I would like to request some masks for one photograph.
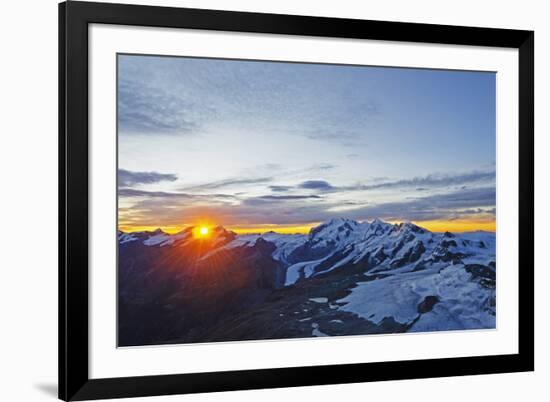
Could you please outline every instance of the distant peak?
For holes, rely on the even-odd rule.
[[[219,225],[212,228],[212,231],[215,233],[220,233],[218,234],[225,233],[230,233],[234,234],[236,233],[231,230],[227,229],[223,226]]]
[[[339,227],[343,225],[347,225],[353,227],[358,225],[360,224],[356,221],[346,218],[333,218],[319,225],[315,228],[314,229],[318,228],[320,229],[332,227]]]
[[[236,236],[236,233],[231,230],[229,230],[224,227],[220,225],[219,225],[215,227],[211,230],[218,236],[226,236],[224,237],[231,236]]]
[[[193,230],[193,227],[191,226],[189,226],[176,233],[176,235],[179,235],[189,233]]]
[[[338,225],[346,223],[350,223],[354,224],[358,222],[345,218],[333,218],[324,224],[328,225],[326,226]]]
[[[386,225],[388,223],[384,221],[379,218],[376,218],[369,223],[372,225],[378,225],[378,226],[382,225]]]
[[[387,222],[386,222],[379,218],[374,218],[371,222],[366,224],[365,226],[368,233],[379,235],[387,232],[391,228],[395,228],[395,226]]]
[[[413,223],[409,221],[406,221],[399,224],[399,227],[406,229],[412,229],[419,228],[419,226],[418,226]]]
[[[334,218],[311,229],[309,233],[309,240],[332,239],[336,241],[340,239],[347,238],[353,233],[357,233],[357,231],[360,227],[360,225],[357,221],[345,218]]]
[[[428,231],[427,230],[409,221],[405,221],[407,222],[398,223],[400,224],[396,225],[397,229],[398,230],[402,232],[409,232],[411,231],[417,233],[425,233]]]

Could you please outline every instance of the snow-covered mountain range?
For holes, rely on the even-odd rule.
[[[270,233],[238,235],[221,227],[214,228],[208,238],[198,239],[193,236],[193,227],[172,235],[160,231],[132,233],[119,232],[119,341],[121,346],[130,345],[339,335],[489,328],[495,328],[496,239],[492,232],[434,233],[411,223],[391,224],[377,219],[371,222],[358,222],[346,219],[333,219],[314,228],[307,235]]]

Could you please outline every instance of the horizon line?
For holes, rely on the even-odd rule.
[[[221,226],[239,235],[250,234],[263,234],[269,232],[273,232],[281,234],[308,234],[311,229],[323,223],[324,222],[311,222],[311,223],[300,225],[277,225],[273,224],[253,225],[237,225],[203,224],[199,223],[195,224],[175,225],[119,225],[118,230],[127,233],[131,233],[147,231],[153,231],[159,229],[168,234],[174,234],[191,227],[204,225],[210,227]],[[383,221],[390,224],[396,224],[410,222],[431,232],[440,233],[448,232],[455,233],[459,233],[479,231],[496,232],[496,220],[440,220],[418,221],[399,221],[391,220],[385,221],[381,219]],[[369,222],[368,220],[364,220],[356,222]]]

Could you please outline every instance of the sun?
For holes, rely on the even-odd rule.
[[[207,226],[205,226],[201,225],[194,228],[193,229],[193,236],[196,238],[201,239],[205,239],[209,237],[210,235],[210,228]]]

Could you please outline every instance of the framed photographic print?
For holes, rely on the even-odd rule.
[[[59,259],[59,398],[77,400],[524,371],[534,370],[533,262],[534,32],[527,31],[80,2],[72,1],[59,5],[60,248]]]

